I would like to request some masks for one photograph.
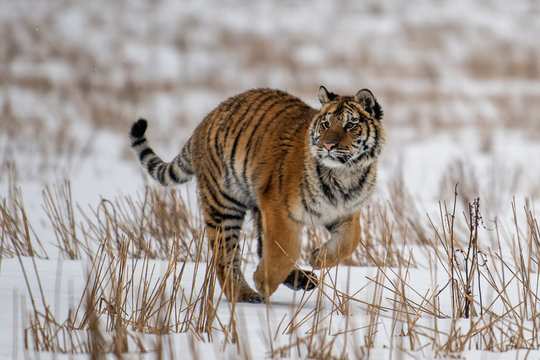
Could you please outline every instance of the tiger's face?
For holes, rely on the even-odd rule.
[[[385,140],[385,134],[381,122],[382,110],[371,92],[367,89],[361,90],[353,97],[349,96],[339,96],[329,92],[322,85],[319,91],[319,98],[322,104],[322,108],[320,112],[314,119],[311,126],[309,144],[312,155],[325,166],[335,168],[345,166],[368,165],[378,158]]]

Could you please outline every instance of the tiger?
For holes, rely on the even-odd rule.
[[[198,198],[205,225],[206,235],[215,257],[216,273],[223,292],[229,301],[259,303],[267,301],[281,283],[295,290],[310,290],[317,287],[319,281],[314,271],[300,269],[296,264],[301,255],[302,231],[305,225],[325,227],[329,233],[329,240],[311,252],[309,262],[314,270],[335,266],[352,254],[360,243],[361,234],[360,217],[361,206],[375,189],[378,160],[385,143],[385,131],[381,123],[383,114],[381,107],[370,90],[362,89],[353,96],[339,96],[321,85],[317,94],[322,108],[315,109],[296,97],[280,90],[266,88],[249,90],[225,100],[206,116],[180,151],[171,162],[165,162],[152,150],[145,135],[148,125],[144,118],[133,123],[130,132],[131,146],[142,165],[153,179],[166,186],[182,184],[196,176],[198,187]],[[256,291],[248,284],[241,269],[240,233],[247,213],[251,213],[257,235],[259,263],[253,275]]]

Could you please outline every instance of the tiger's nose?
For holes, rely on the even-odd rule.
[[[329,151],[333,149],[333,148],[337,146],[337,144],[333,142],[323,142],[323,146]]]

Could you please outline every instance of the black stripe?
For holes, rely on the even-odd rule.
[[[228,245],[231,240],[233,245],[233,246],[237,246],[236,245],[238,241],[239,237],[239,235],[237,231],[236,232],[229,234],[226,235],[225,240],[227,243]]]
[[[302,181],[300,185],[301,194],[305,200],[306,196],[306,192],[307,192],[307,196],[309,201],[312,202],[315,197],[312,191],[308,177],[307,172],[304,164],[303,168],[304,174]]]
[[[251,121],[246,121],[245,119],[252,107],[255,103],[257,106],[253,113],[256,114],[261,108],[263,106],[273,99],[275,99],[274,93],[269,95],[261,101],[251,103],[247,108],[239,119],[238,118],[237,124],[241,124],[240,129],[236,135],[234,139],[233,145],[229,157],[229,165],[232,173],[238,181],[240,180],[238,176],[235,172],[235,166],[234,168],[236,153],[239,141],[246,128],[251,124]],[[256,100],[260,100],[263,96],[259,96]],[[249,188],[245,188],[246,192],[249,193]],[[262,95],[267,95],[267,93],[263,93]],[[257,124],[253,125],[257,127]],[[253,120],[253,117],[250,118]]]
[[[230,225],[228,226],[222,226],[221,229],[226,232],[229,231],[240,231],[242,228],[242,226],[234,225]]]
[[[243,97],[239,97],[237,101],[238,101],[238,105],[232,111],[230,116],[231,120],[227,123],[229,125],[224,133],[224,139],[227,140],[231,138],[231,132],[234,132],[237,128],[237,127],[245,117],[254,104],[269,93],[262,91],[252,100],[247,97],[253,93],[251,91]],[[242,107],[240,106],[247,104],[246,108],[241,115],[237,111]]]
[[[292,110],[296,111],[302,115],[312,110],[310,107],[297,98],[291,99],[291,103],[296,102],[295,105],[297,106],[289,106],[278,114],[275,116],[282,116],[285,111]],[[294,134],[298,132],[301,128],[306,125],[301,121],[296,121],[289,124],[290,128]],[[260,142],[263,140],[264,136],[258,136],[255,145],[255,149],[260,149]],[[267,123],[263,131],[263,134],[267,134],[271,123]],[[312,119],[310,117],[308,127]],[[298,117],[300,120],[300,115]]]
[[[225,221],[230,220],[234,220],[243,221],[245,215],[244,213],[238,214],[240,215],[227,214],[220,211],[212,206],[208,204],[207,204],[211,211],[208,212],[208,214],[212,220],[214,220],[217,224],[221,224],[219,226]]]
[[[220,110],[220,105],[215,109],[208,115],[207,115],[203,121],[204,124],[214,124],[211,126],[207,126],[205,130],[206,130],[205,137],[205,145],[201,145],[204,147],[206,144],[205,151],[206,157],[213,165],[216,170],[222,168],[222,162],[218,155],[222,150],[216,140],[218,135],[216,132],[212,132],[212,127],[214,127],[218,124],[222,114]],[[214,140],[214,147],[210,146],[212,139],[212,135]]]
[[[304,199],[301,200],[303,201],[301,201],[305,211],[309,214],[318,218],[320,218],[322,214],[319,212],[314,210],[308,206]]]
[[[302,183],[300,187],[301,197],[301,202],[303,206],[305,211],[310,214],[316,217],[318,217],[320,218],[322,214],[317,211],[313,210],[310,206],[309,207],[306,201],[306,197],[304,191],[304,189],[307,187],[303,184]]]
[[[222,190],[217,179],[214,176],[214,172],[209,169],[206,173],[211,179],[206,178],[205,184],[207,188],[207,192],[211,194],[213,199],[217,205],[228,210],[230,208],[217,199],[216,192],[220,194],[224,199],[240,208],[240,209],[244,210],[247,208],[246,205],[233,198]],[[202,179],[199,180],[202,181]]]
[[[283,187],[284,177],[283,166],[285,161],[284,157],[283,159],[282,157],[278,167],[278,190],[279,194],[282,194],[283,192]]]
[[[223,228],[223,220],[235,220],[242,221],[244,216],[225,215],[217,213],[211,213],[213,214],[208,213],[209,219],[206,219],[207,226],[208,226],[215,230],[218,230]],[[209,220],[213,221],[213,224],[209,223]]]
[[[235,256],[239,251],[238,236],[234,235],[230,235],[232,236],[226,236],[225,239],[225,249],[227,253],[227,255],[231,258],[235,257]]]
[[[284,102],[277,101],[275,104],[270,105],[266,112],[270,111],[275,105],[281,105],[286,106],[276,113],[271,119],[267,120],[261,135],[255,137],[256,131],[261,128],[257,125],[254,126],[253,130],[250,135],[249,135],[245,153],[246,155],[244,159],[243,168],[242,178],[247,184],[247,169],[248,161],[252,158],[250,153],[253,145],[253,141],[256,137],[256,144],[259,145],[260,141],[267,133],[268,128],[277,120],[275,119],[281,118],[284,113],[292,108],[286,105],[298,102],[299,100],[295,98],[289,98]],[[257,152],[261,150],[259,146],[255,146],[255,149]]]
[[[230,131],[232,131],[236,128],[237,122],[235,116],[238,110],[241,106],[245,104],[245,99],[239,96],[232,105],[235,105],[228,108],[232,108],[228,114],[224,117],[229,121],[224,121],[223,125],[223,129],[220,129],[220,133],[216,134],[216,142],[220,134],[222,135],[222,144],[226,142],[226,141],[230,139]],[[220,146],[216,148],[222,148]],[[214,143],[217,144],[217,142]]]
[[[224,213],[216,208],[218,207],[224,210],[224,211],[235,212],[242,214],[241,218],[243,219],[245,212],[245,206],[241,204],[240,208],[230,206],[226,206],[229,204],[223,204],[217,197],[213,190],[208,186],[210,185],[206,180],[205,185],[206,191],[201,191],[200,194],[204,199],[204,203],[210,207],[212,211],[218,214]],[[202,180],[201,183],[202,185]]]
[[[132,147],[136,147],[144,143],[148,139],[144,138],[139,138],[141,139],[134,140],[131,145]]]
[[[203,181],[206,186],[206,190],[211,193],[214,198],[215,198],[215,196],[214,192],[221,192],[221,190],[217,179],[214,175],[214,171],[213,171],[207,167],[206,168],[205,176],[199,178],[199,181],[202,185]]]
[[[221,168],[218,164],[218,159],[221,160],[221,167],[223,168],[223,158],[219,158],[218,154],[221,154],[223,157],[223,152],[222,147],[219,141],[219,133],[216,132],[214,135],[214,147],[213,149],[216,153],[216,159],[213,155],[215,154],[210,154],[211,159],[214,164],[215,168]]]
[[[209,222],[208,219],[205,221],[205,225],[208,229],[209,228],[216,230],[219,229],[219,225],[215,225],[215,224]],[[212,220],[214,220],[213,217]]]
[[[337,179],[333,176],[329,176],[329,179],[333,188],[337,189],[337,191],[342,197],[346,196],[346,191],[347,193],[348,189],[344,189],[340,184]],[[333,193],[335,197],[336,194]]]
[[[263,236],[262,219],[262,215],[259,209],[253,209],[252,212],[253,221],[255,225],[257,233],[257,254],[259,258],[262,258],[263,254]]]
[[[288,211],[287,216],[288,218],[297,224],[301,225],[305,225],[304,224],[303,222],[299,220],[294,217],[294,213],[293,215],[290,211]]]
[[[150,148],[145,148],[144,150],[139,153],[139,158],[141,162],[144,162],[144,159],[148,156],[154,154],[154,151]]]
[[[147,166],[147,169],[150,174],[153,174],[155,168],[162,163],[162,160],[160,159],[156,156],[150,160]]]
[[[324,194],[330,201],[332,205],[335,205],[335,201],[336,201],[335,197],[327,183],[324,181],[322,172],[322,168],[320,164],[316,164],[316,170],[319,182]]]
[[[363,173],[361,177],[359,177],[358,182],[352,187],[349,190],[350,193],[354,193],[358,192],[362,190],[366,182],[367,177],[372,171],[372,169],[373,165],[370,165]]]
[[[335,157],[340,163],[345,164],[347,161],[347,159],[345,155],[336,154]]]
[[[368,155],[364,152],[362,153],[360,153],[360,155],[353,159],[352,162],[353,164],[357,164],[363,161],[364,160],[368,159]]]
[[[257,240],[257,254],[260,259],[263,257],[263,243],[262,245],[263,240],[262,237],[258,237]]]
[[[186,174],[192,175],[194,173],[190,165],[190,167],[186,166],[184,162],[185,160],[179,157],[176,159],[176,163],[177,165],[181,170],[183,172]]]
[[[244,209],[239,209],[235,207],[229,206],[226,205],[228,204],[223,204],[212,191],[208,191],[207,194],[210,195],[210,198],[206,197],[207,202],[210,207],[214,210],[219,213],[223,213],[219,210],[217,210],[218,207],[225,211],[239,212],[240,213],[244,212]],[[214,204],[210,204],[210,199],[213,203]]]
[[[332,233],[338,226],[339,228],[340,223],[337,221],[329,224],[326,224],[325,226],[328,231]]]
[[[210,147],[209,145],[206,149],[207,159],[209,159],[211,164],[213,166],[217,173],[221,173],[218,170],[223,168],[223,164],[222,160],[219,155],[220,149],[220,148],[216,142],[215,147]],[[208,140],[208,144],[210,143],[211,139],[210,140],[211,133],[208,134],[209,139]],[[218,134],[214,134],[214,139],[216,139]],[[208,172],[212,173],[212,170]]]
[[[222,191],[221,190],[221,195],[228,201],[232,203],[238,207],[242,209],[247,209],[246,205],[238,201],[230,196],[226,193]]]
[[[159,181],[163,184],[166,184],[165,173],[167,169],[168,164],[162,163],[158,166],[157,173],[157,177]]]
[[[173,182],[178,183],[180,182],[180,180],[178,176],[177,177],[176,173],[174,169],[174,166],[169,166],[168,170],[169,176]]]
[[[373,126],[374,136],[373,136],[375,144],[371,147],[370,152],[370,157],[374,157],[375,147],[377,146],[379,139],[379,131],[377,126]],[[368,138],[369,140],[369,136],[368,135]],[[370,128],[369,130],[371,130]],[[369,135],[369,131],[368,134]]]
[[[190,157],[186,156],[185,152],[190,150],[185,145],[181,152],[177,158],[177,164],[180,168],[181,170],[187,174],[194,174],[191,163],[191,161]]]
[[[280,157],[280,161],[278,169],[278,189],[280,194],[281,194],[283,190],[284,174],[284,168],[287,157],[288,154],[290,149],[294,148],[294,144],[287,143],[286,141],[281,141],[280,144],[280,153],[281,151]],[[282,139],[286,139],[288,134],[287,134],[283,136],[282,135]],[[304,164],[302,168],[303,169],[305,174],[305,169]]]

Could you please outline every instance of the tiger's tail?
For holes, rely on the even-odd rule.
[[[188,144],[181,151],[171,162],[165,162],[158,156],[155,153],[150,146],[145,136],[145,132],[147,128],[147,120],[140,119],[132,125],[130,132],[131,147],[138,157],[141,163],[151,176],[151,177],[160,182],[164,186],[181,184],[191,180],[194,174],[191,164],[190,155]]]

